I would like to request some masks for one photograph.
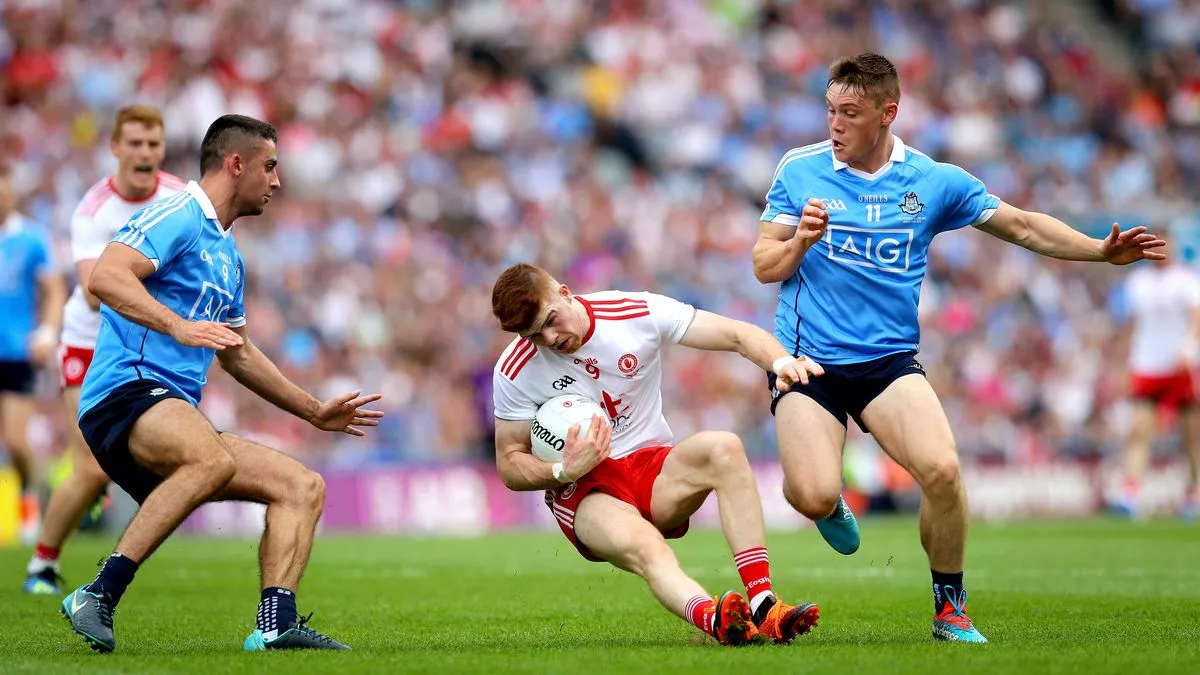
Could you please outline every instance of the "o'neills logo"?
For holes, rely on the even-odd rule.
[[[558,437],[549,430],[534,419],[531,428],[533,436],[543,441],[560,452],[564,451],[565,440]]]

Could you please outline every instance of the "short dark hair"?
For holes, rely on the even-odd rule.
[[[863,53],[856,56],[839,59],[830,65],[827,85],[842,84],[859,94],[873,98],[878,107],[888,100],[899,101],[900,97],[899,77],[895,65],[886,57],[873,53]]]
[[[265,122],[244,115],[228,114],[220,117],[210,125],[201,144],[200,159],[200,167],[202,176],[221,165],[225,157],[234,152],[245,152],[252,141],[267,140],[277,143],[277,132],[273,126]]]
[[[525,263],[519,263],[508,268],[499,276],[493,288],[492,299],[493,314],[500,322],[501,328],[507,332],[519,333],[529,329],[541,310],[541,306],[554,279],[544,269]]]

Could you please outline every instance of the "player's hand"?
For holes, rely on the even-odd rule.
[[[828,224],[829,214],[825,209],[823,200],[816,198],[810,198],[802,210],[801,218],[792,240],[799,245],[807,247],[824,236]]]
[[[1114,222],[1111,232],[1103,241],[1102,252],[1106,261],[1115,265],[1125,265],[1142,259],[1153,260],[1165,260],[1166,256],[1163,252],[1152,250],[1165,246],[1167,242],[1148,232],[1146,227],[1140,226],[1122,232],[1119,225]]]
[[[240,347],[243,343],[243,338],[231,329],[230,324],[217,322],[180,320],[171,331],[170,336],[179,344],[190,347],[203,347],[220,351],[230,347]]]
[[[568,431],[566,444],[563,455],[563,470],[569,478],[577,480],[588,473],[611,454],[612,427],[608,420],[598,415],[593,415],[587,434],[582,438],[577,437],[580,428],[579,424],[573,425]]]
[[[794,384],[808,385],[810,378],[823,375],[824,371],[821,366],[803,355],[789,362],[784,363],[776,368],[777,379],[775,385],[777,391],[784,393],[789,392]]]
[[[29,345],[30,361],[36,364],[41,364],[49,362],[58,345],[58,334],[50,326],[42,325],[30,336]]]
[[[343,432],[350,435],[362,437],[366,433],[357,427],[368,426],[377,426],[384,415],[382,411],[367,409],[362,407],[381,399],[381,394],[361,395],[361,391],[354,391],[334,397],[320,404],[309,421],[314,426],[325,431]]]

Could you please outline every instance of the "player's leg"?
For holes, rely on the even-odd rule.
[[[153,403],[145,409],[129,408],[133,415],[127,441],[110,456],[96,456],[114,480],[141,504],[113,552],[106,560],[96,580],[68,595],[63,602],[63,613],[71,620],[72,628],[100,652],[116,648],[112,628],[112,613],[139,567],[190,513],[221,490],[233,478],[236,466],[229,452],[205,417],[188,402],[153,389],[157,394],[148,394]],[[147,384],[133,383],[148,393]],[[136,401],[140,390],[136,388],[131,391]],[[96,444],[89,439],[89,445],[96,450]],[[93,438],[85,430],[85,438]]]
[[[784,472],[784,497],[798,512],[814,521],[824,539],[839,553],[849,555],[858,550],[861,541],[856,519],[841,497],[842,483],[842,455],[846,434],[846,415],[834,402],[822,383],[813,382],[802,392],[799,385],[791,392],[776,399],[774,409],[781,465]]]
[[[609,495],[593,492],[584,497],[575,511],[573,525],[576,538],[595,556],[643,578],[658,601],[668,610],[716,638],[723,644],[743,644],[758,635],[751,618],[748,604],[741,594],[730,592],[713,598],[681,569],[673,552],[658,529],[643,518],[636,508]]]
[[[1122,483],[1119,495],[1111,507],[1123,516],[1136,516],[1141,483],[1150,460],[1152,444],[1156,435],[1158,405],[1154,400],[1138,397],[1131,402],[1132,416],[1131,425],[1122,457]]]
[[[787,604],[778,601],[773,591],[765,536],[761,502],[756,482],[742,443],[735,434],[718,431],[704,431],[685,439],[668,452],[653,483],[650,514],[652,523],[661,531],[668,532],[682,526],[702,505],[710,492],[716,492],[722,528],[747,593],[755,622],[763,633],[779,642],[789,642],[798,635],[807,633],[819,618],[819,609],[812,603]]]
[[[923,375],[909,374],[898,378],[864,408],[862,419],[883,450],[911,474],[921,487],[920,530],[921,541],[929,558],[933,580],[935,613],[934,636],[941,639],[978,642],[987,641],[975,629],[965,613],[966,597],[962,582],[968,514],[965,491],[962,483],[955,441],[944,411],[934,391]]]
[[[34,408],[32,393],[32,369],[22,362],[9,363],[10,376],[15,379],[10,390],[0,392],[0,430],[12,464],[18,476],[21,488],[20,505],[20,535],[24,545],[30,545],[36,539],[39,507],[37,469],[34,457],[29,444],[27,430]]]
[[[58,561],[61,550],[67,539],[76,529],[88,510],[103,493],[109,478],[99,466],[78,429],[77,418],[80,388],[76,386],[64,387],[63,398],[68,420],[69,441],[72,463],[71,473],[52,493],[44,514],[36,549],[27,569],[28,576],[25,586],[27,593],[61,593]]]
[[[1195,520],[1198,516],[1200,494],[1200,408],[1193,404],[1184,408],[1180,411],[1181,419],[1181,438],[1189,463],[1189,474],[1184,498],[1180,511],[1180,516],[1187,520]]]
[[[236,470],[232,479],[216,497],[220,500],[251,501],[267,505],[265,527],[260,543],[259,553],[261,592],[255,630],[246,639],[244,645],[247,650],[298,648],[349,649],[343,645],[305,626],[297,612],[296,592],[311,552],[317,523],[324,509],[325,485],[321,476],[294,459],[267,447],[228,433],[222,433],[221,437],[234,460]]]

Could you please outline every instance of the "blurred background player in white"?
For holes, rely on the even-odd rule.
[[[564,534],[588,561],[605,561],[642,577],[663,606],[726,645],[743,644],[761,634],[781,644],[809,631],[820,615],[812,603],[785,604],[772,591],[759,492],[741,441],[732,433],[706,430],[676,443],[662,412],[661,349],[676,343],[696,349],[735,352],[766,370],[774,370],[784,388],[822,372],[811,360],[793,358],[769,333],[752,325],[701,310],[662,295],[608,291],[576,296],[541,268],[520,263],[503,271],[493,287],[493,312],[504,330],[520,334],[499,357],[493,374],[497,465],[506,487],[518,491],[547,490],[547,502]],[[713,597],[684,573],[666,539],[684,536],[690,516],[716,491],[722,527],[750,601],[733,590]],[[576,439],[577,425],[569,431],[562,463],[549,464],[531,455],[531,424],[541,403],[566,392],[586,396],[603,405],[610,420],[594,418],[585,439]]]
[[[1131,373],[1130,388],[1133,412],[1132,424],[1123,457],[1121,490],[1112,504],[1113,510],[1130,517],[1138,516],[1141,482],[1151,457],[1152,443],[1164,432],[1163,422],[1173,421],[1180,432],[1180,442],[1189,459],[1190,471],[1180,516],[1186,519],[1196,519],[1198,472],[1200,468],[1200,415],[1197,410],[1194,373],[1200,360],[1200,277],[1195,270],[1176,259],[1138,267],[1126,279],[1125,294],[1131,314],[1132,330],[1129,361]]]
[[[75,531],[88,508],[102,496],[108,480],[78,431],[77,420],[80,387],[89,366],[100,327],[100,300],[87,291],[86,283],[99,256],[118,231],[138,210],[181,191],[185,184],[181,179],[160,170],[165,154],[165,131],[162,113],[152,106],[136,104],[121,108],[114,118],[109,147],[118,164],[116,172],[91,187],[73,212],[71,223],[71,251],[77,282],[63,310],[61,343],[58,349],[62,391],[70,428],[71,473],[53,492],[45,510],[35,552],[27,568],[24,591],[35,594],[61,594],[62,588],[58,563],[65,540]]]
[[[37,370],[48,362],[54,353],[65,294],[64,283],[53,262],[46,235],[42,229],[15,210],[16,201],[10,168],[0,161],[0,425],[3,441],[21,484],[20,517],[20,538],[27,546],[37,537],[39,472],[29,443],[27,431],[34,404],[33,397]]]

